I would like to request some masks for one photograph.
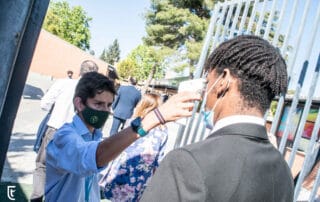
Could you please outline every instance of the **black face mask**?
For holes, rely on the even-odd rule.
[[[106,121],[109,115],[109,112],[107,111],[99,111],[91,108],[87,106],[86,106],[84,110],[81,112],[84,119],[86,123],[92,126],[97,129],[102,127]]]

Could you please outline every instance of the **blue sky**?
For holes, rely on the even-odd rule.
[[[125,58],[128,53],[140,44],[142,43],[142,37],[145,36],[145,22],[143,18],[143,15],[150,5],[150,0],[97,0],[93,1],[85,0],[67,0],[71,6],[79,5],[82,6],[87,13],[87,15],[93,18],[90,24],[91,35],[91,39],[90,43],[91,49],[95,51],[95,55],[99,57],[104,49],[111,45],[114,40],[117,39],[119,43],[121,52],[121,59]]]

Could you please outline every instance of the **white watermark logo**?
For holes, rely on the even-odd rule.
[[[15,200],[14,193],[16,190],[15,191],[16,187],[17,186],[8,186],[7,189],[7,197],[11,200]]]

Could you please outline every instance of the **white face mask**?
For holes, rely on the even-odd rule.
[[[214,126],[214,120],[213,122],[214,116],[214,110],[219,100],[218,99],[214,105],[211,110],[205,110],[201,112],[204,118],[205,125],[208,129],[212,130]],[[207,98],[208,94],[213,90],[213,88],[217,85],[218,81],[222,78],[222,74],[212,85],[209,89],[210,90],[206,91],[204,98],[205,102],[207,102]]]
[[[223,96],[218,98],[218,99],[215,103],[211,110],[206,110],[202,111],[206,128],[212,130],[214,126],[214,111],[218,103]],[[207,97],[208,95],[213,89],[217,84],[220,79],[221,79],[223,75],[221,75],[213,84],[206,93],[204,99],[206,103],[207,101]],[[227,90],[229,87],[229,85],[230,81],[228,81],[226,90],[225,91],[223,94],[224,95]]]

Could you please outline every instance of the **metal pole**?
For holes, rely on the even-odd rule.
[[[229,37],[227,38],[232,38],[234,36],[236,25],[238,21],[240,13],[241,8],[242,6],[243,0],[240,0],[240,1],[237,6],[236,9],[235,15],[233,19],[232,25],[230,30]]]
[[[317,173],[317,174],[313,187],[312,191],[309,198],[309,201],[314,201],[316,194],[317,193],[320,182],[320,168]]]
[[[273,39],[272,44],[275,46],[277,46],[278,40],[280,33],[280,29],[282,26],[283,18],[285,11],[287,7],[287,4],[288,0],[284,0],[283,5],[282,3],[282,8],[280,13],[279,20],[278,19],[279,25],[278,23],[274,38]]]
[[[296,11],[297,10],[298,0],[295,0],[294,2],[293,9],[290,16],[290,20],[289,21],[287,30],[286,30],[284,42],[281,49],[281,53],[284,55],[287,53],[285,52],[287,48],[288,42],[291,36],[291,32],[293,25],[294,20]],[[280,120],[281,112],[282,111],[285,97],[285,94],[281,94],[283,95],[280,95],[278,102],[276,113],[273,119],[272,124],[270,131],[273,134],[275,134],[278,124]],[[292,68],[288,66],[287,66],[289,70],[288,73],[288,85],[290,84],[292,75]]]
[[[200,78],[202,73],[203,66],[205,62],[205,60],[207,56],[210,43],[211,37],[213,34],[213,32],[215,24],[218,14],[218,6],[215,6],[215,8],[210,19],[210,21],[207,33],[204,41],[204,45],[202,49],[198,63],[196,68],[195,79]]]
[[[286,127],[282,136],[279,148],[279,150],[283,155],[284,151],[285,145],[287,141],[288,135],[289,135],[290,125],[292,125],[292,120],[293,116],[292,115],[295,111],[297,107],[299,99],[300,92],[303,85],[304,80],[307,69],[307,63],[305,63],[301,71],[300,76],[294,97],[292,103],[292,104],[287,117],[288,117],[286,123]]]
[[[234,4],[231,4],[229,7],[227,15],[223,29],[221,37],[222,35],[223,39],[224,40],[225,40],[225,36],[227,32],[228,29],[229,31],[229,27],[231,16],[233,12]]]
[[[260,35],[260,32],[259,34],[261,27],[264,17],[265,10],[266,8],[266,4],[267,0],[264,0],[262,6],[261,12],[259,18],[256,28],[255,33],[255,35]]]
[[[253,9],[251,14],[250,19],[246,32],[246,34],[250,34],[250,33],[252,29],[256,13],[256,8],[259,1],[260,0],[255,0],[254,2]]]
[[[312,102],[312,98],[314,94],[316,85],[315,84],[317,83],[319,75],[319,67],[318,67],[314,75],[313,76],[311,86],[309,90],[308,98],[307,98],[299,124],[298,129],[295,135],[294,143],[292,149],[288,163],[289,167],[292,167],[297,150],[300,143],[301,138],[307,118],[309,114],[309,112]],[[318,62],[319,64],[320,60],[320,56]],[[320,64],[316,65],[318,66],[320,66]],[[308,63],[308,61],[305,62]]]
[[[300,142],[302,133],[304,129],[304,127],[312,101],[312,98],[315,92],[315,90],[319,75],[320,63],[320,56],[319,54],[318,59],[312,79],[311,85],[310,86],[308,95],[305,106],[304,107],[303,114],[300,120],[299,126],[293,146],[288,165],[291,167],[293,163],[294,159],[294,155],[296,154],[297,149]],[[306,54],[306,58],[310,58],[312,48],[314,44],[316,38],[318,25],[320,22],[320,6],[319,6],[317,11],[316,18],[312,27],[312,29],[311,34],[310,32],[311,37],[308,44]],[[308,60],[306,62],[308,65]]]
[[[288,62],[289,71],[289,75],[291,76],[293,69],[294,63],[295,65],[297,50],[299,49],[300,45],[301,41],[302,42],[301,38],[304,30],[305,25],[307,24],[306,21],[307,16],[309,9],[311,0],[307,0],[307,3],[305,7],[299,28],[299,30],[297,36],[296,44],[293,46],[295,47],[293,53],[294,54],[290,56]]]
[[[316,141],[318,134],[318,133],[320,126],[320,109],[319,107],[317,117],[312,133],[308,146],[306,154],[307,154],[304,160],[302,168],[300,172],[298,180],[295,187],[294,196],[294,201],[296,201],[298,197],[302,184],[306,174],[308,165],[311,163],[312,158],[311,158],[316,145]]]
[[[264,39],[268,39],[271,28],[272,22],[274,17],[275,11],[277,0],[273,0],[272,5],[272,6],[268,20],[266,28],[265,27],[265,32],[263,37]]]
[[[219,15],[218,10],[219,6],[220,8],[220,4],[219,2],[217,6],[215,6],[215,7],[211,17],[209,26],[205,39],[204,45],[202,49],[202,50],[196,70],[195,78],[200,78],[205,60],[207,56],[210,43],[211,36],[212,36],[216,20],[217,20],[217,16]],[[192,117],[189,118],[185,127],[181,128],[183,130],[179,130],[179,132],[178,136],[180,136],[179,141],[181,141],[179,145],[182,146],[186,144],[190,134],[190,131],[192,127],[194,118],[195,118],[196,109],[197,109],[199,103],[197,101],[193,110],[193,112]],[[178,147],[178,142],[176,142],[176,146]]]
[[[217,7],[221,7],[222,5],[222,9],[221,13],[218,14],[219,16],[216,26],[215,31],[214,39],[213,39],[211,48],[210,52],[215,48],[217,43],[220,32],[220,28],[222,24],[223,20],[223,19],[225,15],[227,4],[222,4],[221,6],[220,2]]]
[[[243,33],[244,32],[243,29],[248,13],[249,7],[251,3],[251,1],[245,1],[245,8],[242,15],[240,24],[239,29],[237,34],[239,35]]]

